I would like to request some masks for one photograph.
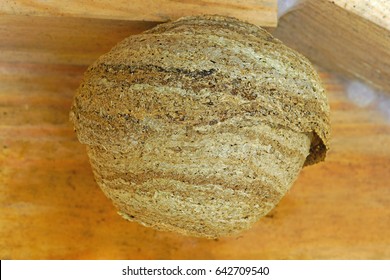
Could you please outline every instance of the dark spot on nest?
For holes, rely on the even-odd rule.
[[[218,120],[213,120],[209,122],[209,125],[214,125],[218,123]]]

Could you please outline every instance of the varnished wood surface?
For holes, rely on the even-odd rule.
[[[74,93],[86,68],[86,63],[96,58],[104,48],[109,48],[111,41],[126,34],[125,28],[102,41],[103,47],[98,46],[88,56],[81,43],[70,44],[67,53],[75,60],[73,54],[80,53],[86,59],[76,64],[55,59],[46,64],[41,60],[19,60],[15,57],[2,56],[0,63],[0,259],[390,259],[390,124],[373,108],[359,109],[349,102],[340,82],[329,73],[320,72],[328,91],[331,107],[332,133],[331,150],[326,162],[303,169],[292,189],[273,212],[261,220],[250,230],[238,236],[213,240],[185,237],[172,233],[160,232],[123,220],[95,183],[84,147],[77,140],[68,119],[68,115]],[[62,45],[52,41],[43,39],[42,44],[35,47],[53,55],[63,52]],[[75,38],[85,43],[87,49],[92,48],[85,36],[101,36],[99,31],[89,33],[74,29]],[[17,37],[10,40],[28,40],[19,45],[27,57],[29,46],[39,43],[26,33],[26,38]],[[16,49],[0,40],[0,51]]]
[[[250,230],[236,237],[208,240],[185,237],[172,233],[159,232],[124,220],[118,215],[95,183],[84,148],[77,140],[68,119],[68,114],[73,94],[85,70],[85,66],[66,66],[15,64],[0,63],[0,74],[0,259],[324,259],[343,259],[348,258],[389,259],[390,253],[390,126],[374,109],[359,109],[349,103],[341,87],[333,77],[326,73],[322,73],[331,100],[333,131],[332,148],[326,162],[304,169],[292,190],[269,216],[261,220]]]
[[[88,0],[74,0],[70,1],[50,0],[43,1],[31,0],[2,0],[0,3],[0,14],[36,16],[47,16],[77,18],[90,18],[107,19],[145,21],[163,22],[177,19],[183,16],[202,14],[217,14],[236,17],[263,26],[276,26],[277,20],[277,0],[248,0],[244,1],[228,0],[188,0],[184,1],[176,0]]]

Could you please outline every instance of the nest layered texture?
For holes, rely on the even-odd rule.
[[[89,67],[75,97],[71,115],[79,140],[86,145],[97,183],[125,218],[161,230],[175,231],[188,235],[212,238],[235,234],[249,227],[272,209],[289,189],[303,166],[319,162],[325,158],[329,134],[329,107],[320,79],[307,59],[284,45],[261,28],[232,18],[217,16],[184,17],[177,21],[160,25],[139,35],[128,37]]]

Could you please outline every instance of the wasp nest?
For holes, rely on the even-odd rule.
[[[323,160],[326,154],[329,131],[329,108],[324,90],[317,74],[307,59],[284,45],[261,28],[232,18],[217,16],[195,16],[160,25],[139,35],[128,37],[89,67],[75,97],[71,115],[79,140],[86,145],[97,183],[114,204],[124,218],[161,230],[175,231],[188,235],[212,238],[234,234],[248,228],[273,208],[290,188],[303,166]]]

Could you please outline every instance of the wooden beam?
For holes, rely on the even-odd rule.
[[[192,0],[187,1],[167,0],[134,0],[130,1],[126,0],[83,0],[67,1],[49,0],[45,1],[29,0],[20,1],[16,0],[2,0],[0,3],[0,14],[24,15],[35,16],[57,16],[108,19],[163,22],[184,16],[200,14],[216,14],[232,16],[263,26],[276,26],[277,20],[277,0],[251,0],[247,1],[225,0]]]
[[[359,1],[335,0],[309,0],[303,2],[280,19],[274,35],[285,43],[301,52],[313,61],[329,70],[347,75],[347,76],[360,79],[380,90],[390,92],[390,1],[386,0]]]

